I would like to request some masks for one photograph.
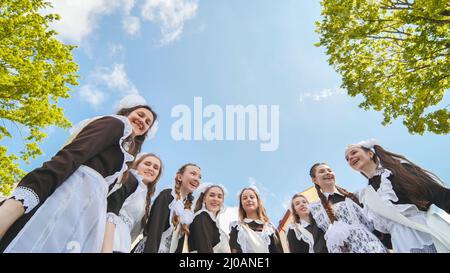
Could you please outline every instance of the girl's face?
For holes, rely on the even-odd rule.
[[[180,174],[177,174],[177,180],[182,182],[181,183],[181,191],[187,193],[191,193],[197,189],[201,182],[201,169],[196,166],[192,166],[190,165],[185,168],[184,173]]]
[[[350,148],[346,151],[345,158],[350,167],[355,170],[361,172],[363,168],[372,162],[372,157],[374,156],[372,152],[363,150],[362,148],[358,147],[355,146]]]
[[[253,190],[247,189],[243,191],[243,192],[241,195],[241,203],[244,210],[247,214],[247,215],[251,212],[253,212],[257,210],[258,208],[258,200],[257,196]]]
[[[300,196],[297,196],[293,201],[294,208],[295,212],[301,218],[305,218],[309,217],[309,213],[308,202],[304,197]]]
[[[142,160],[136,168],[140,175],[144,177],[143,181],[146,185],[155,181],[158,176],[160,172],[161,167],[161,163],[159,159],[153,156],[148,156]]]
[[[318,166],[315,169],[315,177],[313,178],[312,179],[314,183],[318,184],[321,188],[334,186],[335,184],[335,177],[334,173],[330,167],[327,165],[323,164]]]
[[[153,123],[154,119],[154,117],[152,113],[146,108],[138,108],[130,113],[128,116],[128,120],[129,120],[132,126],[132,129],[135,136],[140,136],[146,133],[150,128]]]
[[[207,192],[204,198],[205,205],[207,210],[216,214],[220,210],[223,205],[224,201],[224,194],[221,188],[219,187],[211,187]]]

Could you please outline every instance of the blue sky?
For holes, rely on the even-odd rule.
[[[352,98],[339,88],[342,79],[328,64],[324,49],[315,47],[318,37],[314,30],[314,22],[320,19],[320,1],[217,0],[213,1],[173,0],[59,0],[53,10],[63,17],[55,26],[64,42],[77,45],[74,56],[79,66],[79,86],[72,88],[70,99],[60,101],[67,117],[75,124],[88,117],[113,113],[118,100],[126,94],[139,92],[159,113],[159,129],[156,136],[144,145],[144,151],[154,152],[161,156],[166,168],[158,189],[172,187],[175,172],[185,162],[195,162],[201,166],[204,180],[224,184],[229,192],[225,204],[236,207],[238,190],[253,183],[261,190],[270,219],[277,225],[283,215],[292,195],[312,185],[308,175],[309,167],[316,162],[328,162],[335,172],[338,184],[353,191],[366,185],[363,177],[349,168],[344,159],[344,150],[347,144],[374,137],[387,149],[404,155],[421,166],[434,172],[449,184],[450,174],[447,156],[450,152],[449,137],[426,134],[422,136],[410,135],[399,120],[386,127],[381,126],[382,114],[372,111],[366,112],[356,106],[362,101],[360,97]],[[202,97],[204,105],[215,104],[225,109],[225,105],[279,105],[279,148],[274,152],[260,152],[258,141],[175,141],[171,135],[171,126],[176,120],[171,114],[172,108],[182,103],[193,109],[194,97]],[[41,146],[45,153],[29,165],[21,164],[27,172],[39,166],[57,152],[68,137],[68,131],[50,127],[48,137]],[[9,151],[16,150],[21,147],[14,143]],[[442,102],[447,104],[450,100],[448,96]]]

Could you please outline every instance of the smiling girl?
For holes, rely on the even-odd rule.
[[[220,185],[213,185],[204,185],[200,195],[198,199],[194,210],[195,214],[194,220],[190,226],[190,234],[188,238],[188,243],[190,252],[205,253],[230,253],[229,240],[228,236],[220,227],[218,216],[224,209],[224,200],[225,194],[224,187]]]
[[[283,253],[283,250],[278,232],[275,226],[270,222],[260,197],[256,189],[252,187],[242,189],[239,195],[239,221],[231,223],[230,242],[231,253]]]
[[[345,153],[345,158],[351,168],[359,172],[368,179],[368,184],[360,198],[366,209],[368,216],[373,222],[376,229],[386,233],[390,233],[394,252],[436,252],[436,239],[438,244],[443,244],[441,251],[450,252],[450,223],[445,223],[435,231],[427,222],[427,212],[433,204],[447,212],[447,218],[450,211],[450,191],[437,176],[411,162],[403,156],[386,151],[373,140],[369,140],[347,146]]]
[[[185,235],[189,235],[189,226],[193,219],[194,214],[191,210],[193,199],[192,193],[197,189],[201,182],[201,171],[200,167],[193,163],[189,163],[182,166],[177,172],[175,178],[175,185],[173,189],[166,189],[162,191],[155,200],[150,211],[150,214],[144,229],[144,237],[138,244],[133,252],[156,253],[182,253]]]
[[[106,210],[106,199],[109,187],[127,170],[127,162],[131,162],[140,150],[148,132],[156,120],[156,113],[148,106],[143,98],[136,95],[124,97],[120,103],[117,115],[97,117],[83,122],[74,132],[64,147],[49,161],[45,162],[43,166],[30,172],[20,181],[11,198],[5,201],[0,208],[0,249],[7,247],[6,252],[100,252],[105,228]]]
[[[287,233],[287,240],[289,247],[290,253],[327,253],[326,243],[324,239],[324,233],[317,225],[311,215],[308,207],[309,203],[308,199],[303,194],[295,194],[292,199],[291,204],[291,209],[294,220],[294,222],[289,225]]]
[[[340,253],[344,252],[357,253],[385,253],[386,249],[381,242],[371,231],[373,231],[373,225],[365,216],[357,198],[351,193],[336,185],[335,175],[331,168],[325,163],[315,163],[310,170],[310,175],[313,182],[320,200],[314,203],[311,203],[309,207],[311,214],[318,226],[325,233],[325,237],[328,252],[333,253]]]
[[[124,179],[123,186],[108,197],[108,218],[102,252],[130,252],[132,243],[137,237],[143,229],[149,214],[151,199],[156,190],[156,185],[162,174],[163,166],[159,157],[151,153],[139,155],[137,160],[131,166],[128,174],[124,175]]]

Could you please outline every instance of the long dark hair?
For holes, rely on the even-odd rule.
[[[383,167],[391,171],[396,178],[394,183],[398,188],[399,192],[408,197],[414,205],[421,209],[428,209],[431,204],[431,196],[434,191],[444,187],[436,181],[443,182],[435,174],[418,166],[403,156],[387,151],[378,145],[374,145],[375,156],[371,158],[378,166],[379,163]],[[360,147],[367,152],[372,152],[374,151],[364,147]],[[408,167],[405,166],[401,161],[405,162]]]
[[[181,181],[177,179],[178,174],[183,175],[186,170],[187,166],[192,166],[196,167],[200,169],[201,168],[197,165],[193,163],[187,163],[182,166],[177,172],[175,178],[175,185],[174,190],[175,188],[176,199],[179,200],[181,199],[181,191],[180,193],[181,185]],[[193,193],[189,193],[186,200],[184,204],[184,208],[187,209],[191,209],[194,198],[192,194]],[[177,227],[177,226],[180,222],[179,216],[174,213],[172,220],[173,227]],[[184,234],[189,235],[189,228],[186,224],[182,224],[181,228],[182,228],[180,235],[183,236]]]
[[[321,201],[321,203],[325,210],[331,222],[332,223],[333,223],[337,220],[333,209],[331,201],[327,200],[327,199],[323,193],[320,186],[314,182],[316,191]],[[336,185],[335,186],[339,193],[340,193],[344,196],[351,199],[353,201],[360,206],[362,206],[361,205],[359,201],[356,197],[355,195],[340,187]],[[315,163],[311,168],[309,173],[311,178],[315,178],[316,177],[315,172],[316,172],[316,168],[321,165],[328,165],[325,163]]]
[[[144,141],[148,133],[148,132],[154,124],[157,119],[157,114],[150,106],[146,105],[139,105],[134,107],[128,108],[124,108],[120,109],[117,113],[117,115],[127,116],[135,110],[140,108],[144,108],[148,110],[152,113],[153,117],[153,121],[149,128],[143,135],[139,136],[130,136],[124,141],[130,143],[130,147],[128,151],[131,155],[136,156],[141,150]]]

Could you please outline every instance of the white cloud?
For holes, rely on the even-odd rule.
[[[112,68],[100,67],[94,74],[94,79],[100,83],[106,85],[108,88],[119,91],[124,95],[131,94],[138,94],[138,91],[134,85],[128,78],[124,68],[124,64],[114,64]]]
[[[108,95],[112,92],[106,93],[99,90],[104,89],[108,89],[108,91],[116,92],[118,95],[123,96],[131,94],[139,94],[138,90],[132,82],[128,78],[123,64],[115,64],[111,67],[100,67],[95,69],[94,72],[90,73],[92,75],[89,79],[89,82],[85,85],[81,87],[80,92],[80,97],[85,101],[89,103],[92,107],[97,108],[107,101]]]
[[[52,9],[43,10],[43,13],[55,13],[60,15],[60,20],[53,23],[51,27],[57,31],[62,39],[70,43],[81,44],[95,29],[103,16],[121,11],[122,16],[122,26],[125,32],[130,35],[134,35],[138,33],[141,27],[141,21],[139,17],[131,15],[136,7],[136,0],[50,0],[53,6]],[[160,42],[161,45],[167,45],[179,39],[183,31],[184,23],[195,16],[198,6],[198,0],[145,0],[141,12],[141,19],[157,24],[160,28],[162,35]]]
[[[339,88],[335,88],[333,89],[324,89],[318,92],[312,92],[302,93],[299,98],[300,102],[302,102],[307,99],[309,99],[315,101],[319,101],[327,99],[331,97],[345,94],[345,89]]]
[[[122,19],[122,26],[126,33],[132,36],[136,35],[139,32],[140,28],[140,20],[138,17],[132,16],[128,16]]]
[[[198,0],[146,0],[141,13],[143,19],[158,24],[160,27],[161,32],[163,36],[160,41],[160,45],[167,45],[179,39],[183,30],[185,21],[193,18],[196,14],[198,7]]]
[[[80,88],[80,95],[81,99],[85,101],[91,105],[92,107],[97,108],[106,100],[106,94],[101,91],[97,89],[95,85],[91,84],[86,84]]]
[[[60,15],[60,20],[53,23],[52,28],[54,28],[64,40],[78,44],[92,32],[95,28],[99,19],[104,15],[113,11],[121,2],[117,0],[52,0],[53,9],[44,11],[46,13],[55,13]]]

